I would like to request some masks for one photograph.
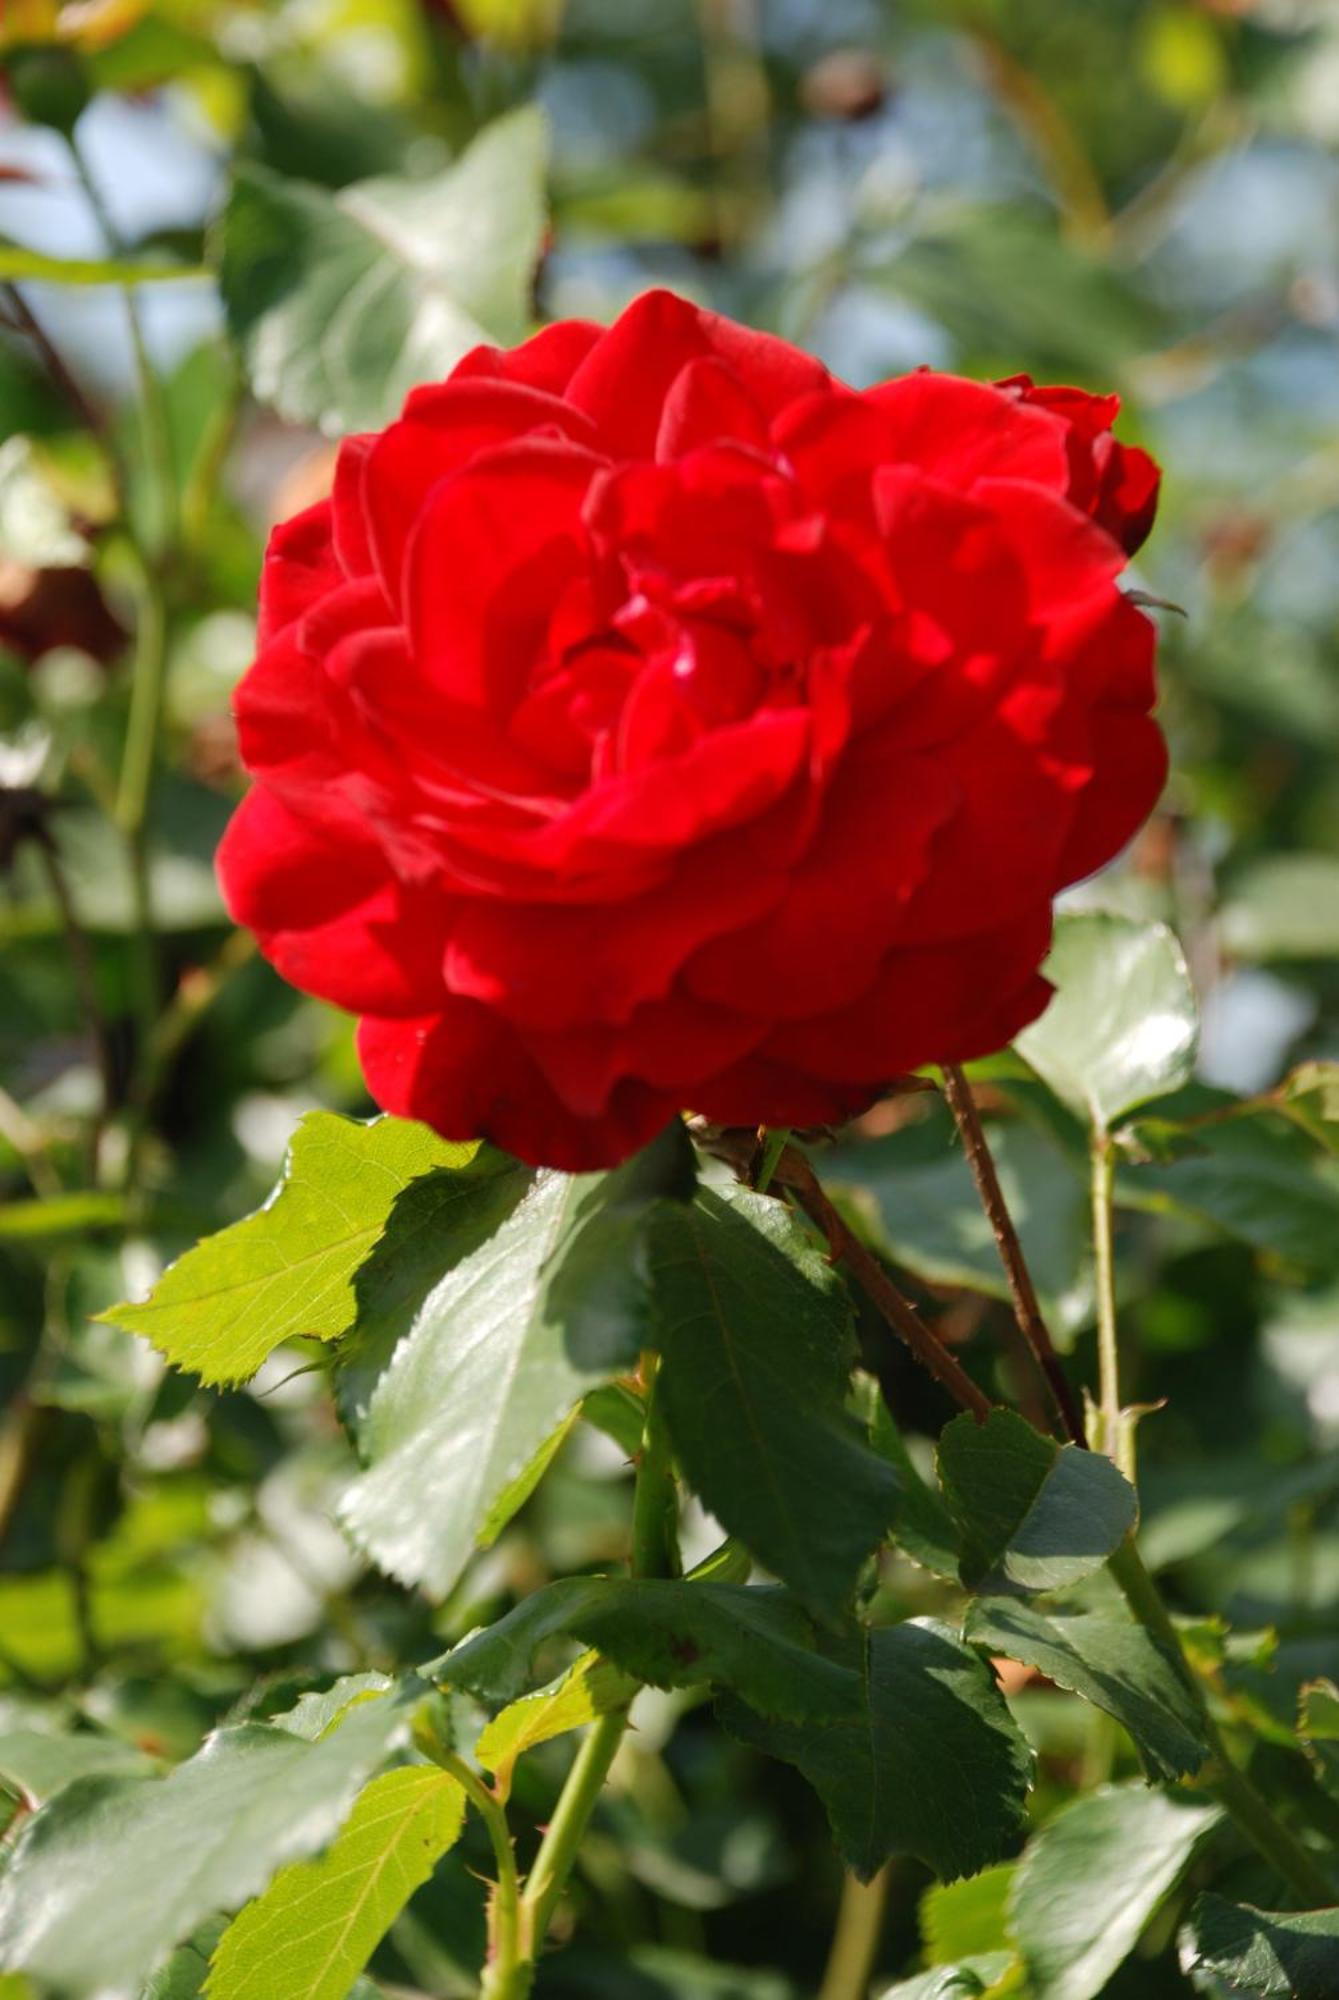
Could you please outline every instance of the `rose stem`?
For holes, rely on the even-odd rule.
[[[851,1231],[826,1194],[807,1158],[791,1144],[784,1148],[773,1172],[773,1184],[786,1190],[825,1236],[833,1261],[844,1264],[877,1311],[918,1360],[960,1404],[982,1423],[987,1419],[993,1406],[989,1397],[978,1387],[890,1278],[884,1268]]]
[[[1176,1671],[1195,1704],[1216,1767],[1206,1783],[1249,1842],[1305,1902],[1326,1907],[1333,1899],[1333,1889],[1320,1867],[1231,1758],[1212,1712],[1202,1683],[1189,1662],[1176,1627],[1130,1533],[1109,1559],[1109,1568],[1135,1618]],[[1104,1133],[1094,1143],[1094,1219],[1098,1258],[1099,1324],[1103,1333],[1103,1388],[1115,1390],[1117,1351],[1111,1230],[1111,1146]],[[1028,1276],[1024,1257],[996,1176],[994,1183],[1020,1269]],[[981,1150],[989,1160],[988,1142],[981,1133]]]
[[[1086,1448],[1087,1441],[1083,1415],[1045,1323],[1019,1238],[1001,1188],[996,1167],[967,1078],[959,1065],[942,1065],[946,1098],[963,1142],[964,1151],[1008,1281],[1017,1325],[1054,1401],[1059,1416],[1071,1441]]]
[[[572,1765],[529,1875],[521,1902],[521,1939],[526,1959],[525,1982],[498,1988],[494,2000],[520,2000],[529,1990],[529,1975],[576,1859],[579,1847],[629,1720],[629,1710],[623,1706],[593,1723]],[[632,1576],[641,1578],[679,1574],[680,1567],[674,1524],[677,1502],[669,1440],[657,1403],[658,1355],[648,1350],[640,1363],[645,1405],[642,1449],[638,1459],[633,1508]]]

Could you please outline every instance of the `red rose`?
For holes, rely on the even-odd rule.
[[[259,657],[238,692],[242,755],[257,781],[226,834],[219,865],[230,906],[288,980],[363,1016],[359,1050],[377,1101],[456,1138],[483,1134],[525,1159],[578,1170],[617,1162],[684,1106],[730,1123],[813,1124],[851,1115],[899,1071],[995,1050],[1041,1010],[1053,894],[1115,855],[1152,807],[1164,776],[1164,745],[1153,721],[1153,628],[1117,587],[1148,462],[1109,439],[1110,402],[921,372],[857,394],[797,350],[659,292],[640,298],[610,329],[560,322],[512,352],[476,349],[443,385],[417,390],[387,430],[343,444],[333,495],[276,530],[264,564]]]

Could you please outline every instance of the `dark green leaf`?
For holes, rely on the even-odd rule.
[[[220,231],[220,280],[229,324],[244,353],[255,393],[293,421],[317,424],[332,434],[383,425],[397,414],[410,387],[443,378],[467,350],[481,342],[513,343],[525,332],[531,309],[530,294],[544,226],[545,129],[540,114],[531,106],[489,126],[450,169],[426,180],[372,179],[335,193],[249,165],[238,167]]]
[[[1195,1850],[1222,1818],[1218,1808],[1207,1802],[1134,1785],[1099,1789],[1066,1806],[1030,1840],[1015,1876],[1010,1905],[1011,1929],[1026,1961],[1036,2000],[1095,2000],[1187,1866]]]
[[[1107,1457],[1044,1437],[1014,1413],[1000,1409],[982,1425],[966,1414],[951,1421],[941,1436],[938,1455],[939,1475],[949,1509],[962,1531],[961,1577],[974,1590],[1048,1591],[1063,1588],[1102,1566],[1135,1523],[1137,1504],[1134,1491]]]
[[[838,1718],[798,1724],[765,1721],[733,1701],[722,1712],[732,1730],[754,1746],[797,1766],[822,1797],[843,1858],[866,1881],[895,1853],[913,1853],[944,1879],[975,1873],[999,1859],[1018,1832],[1031,1772],[1031,1753],[1012,1720],[988,1667],[943,1628],[925,1620],[860,1634],[847,1650],[847,1706]]]
[[[903,1551],[915,1562],[939,1577],[955,1582],[959,1579],[960,1543],[957,1529],[939,1494],[919,1474],[877,1384],[874,1388],[873,1411],[869,1434],[874,1449],[892,1466],[900,1483],[892,1532]]]
[[[824,1616],[836,1614],[848,1600],[860,1569],[887,1529],[896,1507],[897,1479],[889,1465],[870,1450],[844,1408],[854,1357],[849,1301],[834,1273],[780,1202],[741,1191],[730,1199],[705,1189],[691,1208],[661,1208],[650,1224],[654,1326],[663,1359],[657,1394],[684,1474],[709,1510],[767,1566]]]
[[[814,1650],[814,1630],[803,1610],[780,1589],[709,1582],[574,1577],[533,1593],[502,1619],[422,1670],[423,1677],[463,1688],[490,1704],[514,1699],[529,1683],[538,1648],[557,1637],[571,1637],[595,1649],[639,1680],[662,1687],[710,1684],[733,1691],[762,1713],[796,1719],[843,1712],[851,1698],[852,1674]]]
[[[1225,1980],[1232,1992],[1268,2000],[1332,2000],[1339,1991],[1339,1908],[1305,1912],[1269,1912],[1207,1892],[1197,1899],[1189,1924],[1197,1965]]]
[[[1005,1599],[978,1601],[969,1611],[963,1637],[993,1653],[1035,1667],[1054,1683],[1076,1693],[1114,1717],[1129,1731],[1151,1775],[1173,1779],[1196,1772],[1209,1754],[1202,1714],[1174,1664],[1158,1647],[1143,1628],[1127,1618],[1102,1612],[1047,1614],[1032,1606]]]

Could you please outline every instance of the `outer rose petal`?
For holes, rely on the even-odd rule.
[[[372,1010],[384,1014],[415,1013],[436,1002],[443,991],[441,964],[447,910],[438,896],[411,889],[396,879],[379,849],[349,821],[314,825],[297,817],[265,787],[258,785],[246,796],[226,831],[218,853],[218,871],[231,915],[257,933],[265,953],[282,975],[303,990],[352,1011]]]
[[[594,322],[571,320],[553,323],[510,351],[486,345],[475,348],[461,359],[452,373],[452,381],[489,375],[533,387],[557,395],[564,391],[577,367],[603,335],[605,330]]]
[[[1051,990],[1036,971],[1050,942],[1052,917],[1049,899],[1036,903],[1009,926],[982,932],[938,948],[898,950],[888,955],[874,984],[854,1005],[814,1019],[782,1025],[769,1037],[759,1054],[777,1063],[826,1080],[878,1084],[931,1060],[962,1061],[1002,1047],[1045,1006]]]
[[[601,1116],[580,1119],[554,1095],[546,1078],[512,1030],[488,1010],[468,1000],[450,998],[442,1012],[417,1020],[363,1019],[358,1032],[358,1051],[369,1091],[383,1110],[425,1121],[445,1137],[466,1140],[486,1133],[497,1145],[532,1164],[578,1173],[611,1166],[650,1141],[677,1111],[673,1099],[632,1080],[618,1086]]]
[[[1135,553],[1150,533],[1159,497],[1160,471],[1153,459],[1140,448],[1122,444],[1109,434],[1121,406],[1119,396],[1096,396],[1068,385],[1037,386],[1024,374],[996,385],[1027,405],[1048,411],[1067,427],[1070,474],[1067,495],[1077,507],[1092,514],[1129,554]]]
[[[713,356],[733,370],[753,401],[770,416],[801,395],[826,386],[830,379],[823,366],[782,340],[751,331],[663,290],[652,290],[635,300],[596,344],[571,379],[567,391],[573,403],[594,420],[606,450],[627,458],[653,456],[662,408],[680,371],[694,361]]]
[[[273,529],[266,549],[259,594],[258,642],[261,646],[318,602],[323,593],[344,581],[334,550],[331,502],[324,499]]]

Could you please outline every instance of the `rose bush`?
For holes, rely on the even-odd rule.
[[[1115,855],[1153,805],[1164,776],[1149,621],[1120,591],[1120,571],[1150,525],[1158,479],[1150,459],[1111,438],[1116,399],[920,372],[856,393],[796,349],[657,291],[634,302],[611,329],[559,322],[511,352],[479,348],[442,384],[412,393],[398,422],[342,445],[332,496],[276,530],[264,564],[259,653],[236,701],[243,756],[256,781],[225,836],[220,869],[230,907],[289,981],[362,1016],[360,1056],[374,1098],[455,1138],[484,1134],[524,1159],[576,1170],[617,1162],[685,1106],[730,1123],[813,1124],[850,1116],[900,1071],[996,1049],[1041,1010],[1053,895]]]

